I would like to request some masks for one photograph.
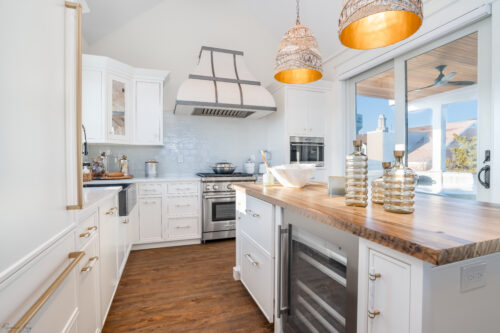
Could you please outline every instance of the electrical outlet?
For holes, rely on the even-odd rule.
[[[465,292],[486,286],[486,267],[487,267],[486,263],[477,263],[479,264],[474,264],[466,266],[461,267],[461,292]]]

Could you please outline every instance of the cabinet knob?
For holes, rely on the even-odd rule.
[[[368,316],[370,319],[374,319],[376,316],[380,315],[380,311],[378,310],[376,310],[372,312],[370,311],[368,311]]]
[[[371,281],[375,281],[376,279],[381,278],[381,274],[379,273],[369,273],[369,278]]]

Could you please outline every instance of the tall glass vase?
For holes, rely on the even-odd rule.
[[[395,160],[395,164],[384,177],[384,185],[385,189],[384,202],[384,209],[391,212],[398,213],[414,213],[414,200],[417,177],[413,170],[405,166],[404,161],[404,156],[405,152],[401,150],[397,150],[394,152]]]
[[[346,174],[345,201],[347,206],[367,207],[368,202],[368,167],[367,156],[362,153],[362,141],[360,140],[353,141],[354,148],[354,152],[346,157]]]
[[[385,187],[384,184],[384,176],[390,171],[391,167],[391,163],[389,162],[384,162],[382,163],[383,171],[383,175],[380,177],[373,180],[371,184],[371,201],[376,204],[384,204]]]

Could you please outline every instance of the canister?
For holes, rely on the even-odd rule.
[[[154,178],[158,177],[158,166],[159,162],[155,160],[149,160],[145,162],[145,177],[148,178]]]

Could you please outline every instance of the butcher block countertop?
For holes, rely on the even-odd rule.
[[[418,194],[415,199],[415,212],[411,214],[396,214],[385,211],[381,205],[371,203],[365,208],[346,206],[344,197],[328,195],[327,185],[322,183],[312,183],[301,189],[286,188],[281,186],[264,187],[262,184],[240,183],[235,185],[236,191],[242,191],[251,196],[297,212],[308,217],[422,260],[435,265],[442,265],[482,256],[500,251],[500,205],[490,204],[430,195]]]

